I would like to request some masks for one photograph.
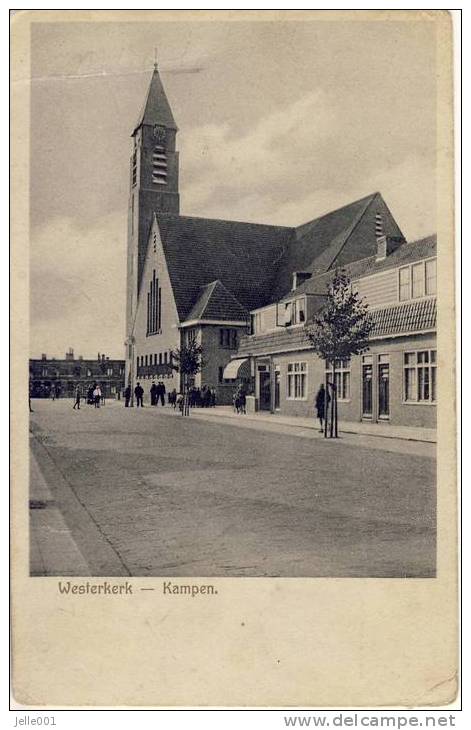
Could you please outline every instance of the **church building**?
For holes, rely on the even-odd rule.
[[[235,364],[241,341],[244,354],[251,352],[250,333],[270,329],[267,318],[279,310],[270,306],[297,290],[308,279],[359,260],[377,257],[376,221],[381,220],[382,233],[394,250],[404,242],[404,237],[381,195],[377,192],[295,228],[187,216],[180,214],[179,159],[177,148],[177,128],[156,64],[143,108],[132,134],[133,145],[130,166],[128,225],[126,343],[126,382],[133,387],[139,380],[147,395],[152,379],[164,379],[167,391],[181,388],[180,375],[171,368],[171,352],[194,337],[204,350],[202,372],[196,376],[195,385],[215,387],[218,404],[230,404],[237,377],[250,377],[248,356],[240,360],[240,371]],[[307,316],[301,307],[295,316],[301,321]]]

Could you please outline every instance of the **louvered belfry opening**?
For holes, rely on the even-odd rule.
[[[155,184],[160,184],[167,185],[167,158],[164,146],[162,145],[157,145],[154,149],[152,157],[152,162],[153,166],[152,171],[152,182]]]

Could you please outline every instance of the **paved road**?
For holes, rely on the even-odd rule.
[[[31,418],[33,462],[31,497],[42,493],[43,510],[32,509],[32,574],[84,575],[84,564],[91,575],[174,576],[272,576],[433,577],[435,569],[435,466],[433,445],[412,445],[405,442],[371,448],[366,437],[336,441],[300,437],[287,429],[239,428],[228,422],[183,417],[154,408],[128,409],[115,402],[97,410],[85,405],[79,412],[71,410],[71,401],[35,401]],[[69,546],[63,549],[50,538],[59,535]]]

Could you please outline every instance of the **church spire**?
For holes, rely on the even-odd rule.
[[[154,68],[153,73],[145,101],[141,113],[133,131],[133,135],[136,133],[137,129],[143,125],[158,126],[177,131],[178,129],[175,121],[159,75],[157,59],[155,55]]]

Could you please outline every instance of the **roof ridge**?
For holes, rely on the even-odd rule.
[[[202,216],[176,215],[158,211],[154,211],[154,214],[159,218],[161,217],[165,219],[181,219],[196,220],[218,222],[222,223],[252,226],[290,231],[294,231],[296,229],[292,226],[287,226],[275,225],[264,223],[256,223],[248,221],[242,221],[219,218],[210,218]]]
[[[294,227],[296,232],[301,228],[315,222],[319,221],[328,216],[339,212],[369,199],[370,199],[368,205],[376,196],[382,194],[378,191],[375,192],[334,209],[327,212],[308,221],[304,223]]]
[[[330,270],[335,261],[339,256],[351,236],[361,221],[364,216],[366,212],[378,195],[380,196],[381,194],[377,192],[370,196],[370,200],[366,203],[363,209],[357,216],[354,220],[349,229],[339,249],[337,250],[327,268],[327,270]]]

